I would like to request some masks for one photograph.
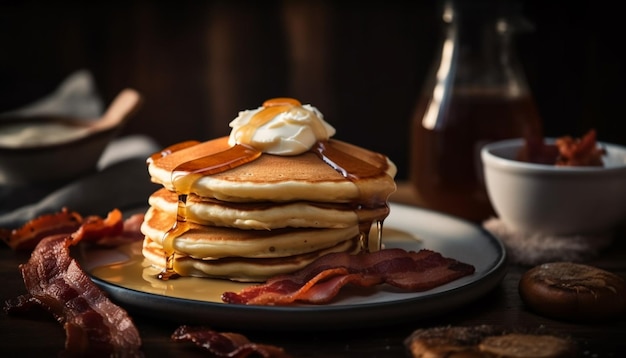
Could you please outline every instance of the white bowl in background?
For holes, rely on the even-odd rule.
[[[74,118],[42,115],[23,117],[3,117],[0,123],[0,156],[0,185],[18,186],[68,180],[96,170],[97,163],[106,147],[117,135],[126,122],[135,114],[142,104],[142,96],[134,89],[124,89],[112,102],[101,117],[92,121]],[[13,144],[13,138],[18,140]]]
[[[481,157],[485,182],[489,198],[498,216],[508,228],[518,231],[540,233],[554,235],[603,234],[612,232],[621,225],[626,224],[626,147],[602,142],[597,143],[606,149],[606,154],[603,158],[604,167],[567,167],[523,162],[515,159],[518,152],[526,142],[521,138],[488,143],[481,150]],[[555,138],[546,138],[545,142],[549,144],[554,143]]]

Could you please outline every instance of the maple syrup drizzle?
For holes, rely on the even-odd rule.
[[[377,192],[369,190],[362,185],[362,179],[376,177],[381,175],[385,175],[386,167],[380,168],[340,150],[330,141],[319,142],[311,149],[321,160],[341,174],[356,185],[359,192],[359,199],[356,204],[355,212],[357,216],[359,224],[359,239],[362,250],[366,252],[380,250],[382,246],[382,234],[383,220],[376,220],[377,230],[376,242],[371,243],[369,234],[372,226],[372,221],[364,217],[362,209],[366,207],[369,209],[376,208],[382,211],[378,216],[385,217],[389,214],[389,208],[387,198],[380,198]]]
[[[201,142],[190,140],[190,141],[186,141],[175,144],[165,148],[165,149],[150,156],[147,160],[147,164],[149,164],[174,152],[190,147],[195,146]]]
[[[262,155],[262,151],[243,145],[237,144],[230,148],[220,152],[182,163],[172,171],[172,182],[175,190],[178,194],[178,201],[176,221],[164,236],[162,245],[166,255],[166,268],[156,276],[161,280],[168,280],[179,276],[174,269],[175,255],[174,241],[190,229],[186,217],[186,201],[195,182],[204,176],[212,175],[229,170],[257,159]],[[363,207],[378,209],[376,217],[386,217],[389,212],[387,198],[382,198],[373,190],[368,190],[359,183],[361,179],[385,175],[387,167],[378,167],[342,151],[329,141],[319,142],[309,150],[314,153],[323,161],[356,185],[359,191],[359,199],[354,204],[359,223],[359,240],[362,251],[370,252],[372,244],[377,251],[381,248],[383,219],[376,220],[377,228],[377,242],[373,243],[369,242],[369,233],[373,222],[362,214]],[[278,114],[292,107],[301,105],[299,101],[289,98],[274,98],[263,103],[264,109],[256,113],[244,129],[240,141],[249,141],[257,128],[265,124]],[[173,145],[150,157],[148,163],[180,150],[199,144],[197,141],[187,141]],[[319,132],[324,130],[321,124],[315,124],[314,131]]]
[[[186,202],[194,183],[204,176],[217,174],[247,163],[256,159],[260,156],[262,152],[246,146],[240,145],[235,145],[221,152],[202,157],[182,163],[172,171],[172,180],[173,186],[178,195],[178,202],[176,220],[172,227],[167,231],[163,239],[162,245],[166,256],[166,264],[165,269],[156,277],[162,280],[166,280],[179,277],[174,268],[175,256],[175,248],[174,244],[175,240],[189,230],[189,226],[186,217]]]
[[[263,107],[270,107],[278,105],[300,106],[301,106],[301,102],[296,99],[288,97],[281,97],[277,98],[274,98],[266,100],[263,104]]]
[[[254,115],[246,125],[239,128],[240,133],[239,142],[250,142],[253,136],[259,127],[262,126],[268,122],[274,117],[290,107],[287,105],[283,105],[275,104],[270,107],[266,107],[261,111]]]

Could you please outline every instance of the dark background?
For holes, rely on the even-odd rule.
[[[409,122],[416,99],[433,58],[439,36],[439,16],[435,1],[230,1],[96,1],[79,2],[55,1],[0,1],[0,112],[22,106],[50,92],[69,74],[81,68],[90,69],[95,76],[99,91],[107,104],[123,87],[134,87],[146,97],[144,107],[125,128],[125,133],[146,133],[165,146],[186,139],[204,140],[230,133],[228,123],[243,109],[255,108],[270,97],[289,96],[317,106],[337,131],[336,137],[388,154],[399,166],[399,179],[406,179],[409,150]],[[626,144],[623,122],[625,70],[623,16],[612,1],[538,1],[524,1],[524,13],[535,26],[534,31],[517,37],[517,48],[542,117],[546,136],[581,135],[590,128],[597,128],[599,140]]]

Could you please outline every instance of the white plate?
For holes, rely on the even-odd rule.
[[[248,306],[221,303],[219,296],[226,290],[235,291],[247,285],[218,280],[195,278],[181,278],[164,282],[152,277],[159,271],[136,264],[142,261],[139,245],[122,249],[82,249],[78,255],[79,263],[91,276],[94,281],[109,294],[111,298],[129,311],[174,321],[178,323],[203,324],[221,328],[295,330],[338,329],[389,324],[410,320],[422,319],[451,311],[482,296],[499,284],[505,273],[505,249],[501,242],[477,225],[452,217],[434,212],[398,204],[391,204],[391,213],[384,223],[383,240],[385,247],[399,247],[409,250],[429,249],[474,266],[476,270],[474,274],[424,292],[406,292],[383,285],[367,289],[345,287],[333,303],[321,305],[269,306]]]

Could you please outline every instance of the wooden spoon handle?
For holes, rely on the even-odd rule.
[[[130,89],[123,89],[112,102],[107,109],[100,120],[94,123],[92,128],[95,130],[104,130],[115,126],[125,121],[136,113],[143,101],[142,97],[136,90]]]

